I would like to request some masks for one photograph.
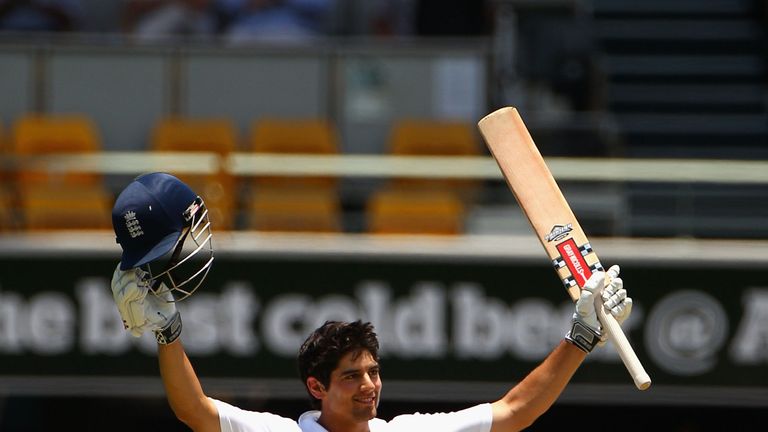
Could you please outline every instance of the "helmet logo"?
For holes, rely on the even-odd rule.
[[[198,196],[195,200],[185,211],[183,215],[186,222],[191,222],[193,218],[197,213],[203,203],[202,199]]]
[[[145,234],[144,233],[134,211],[129,211],[124,214],[125,224],[131,238],[135,238]]]

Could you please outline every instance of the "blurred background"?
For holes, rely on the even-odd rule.
[[[516,106],[605,266],[618,263],[636,304],[626,331],[655,384],[646,392],[637,391],[610,345],[592,353],[558,402],[531,430],[572,427],[589,409],[590,429],[702,431],[717,430],[762,430],[768,406],[768,48],[768,4],[763,0],[100,0],[0,0],[0,431],[36,431],[65,426],[84,430],[187,429],[174,418],[164,398],[151,338],[133,339],[123,331],[109,291],[109,279],[121,253],[111,230],[110,210],[117,194],[135,175],[152,171],[173,172],[202,195],[211,213],[217,259],[205,287],[180,305],[185,319],[184,343],[208,394],[244,407],[296,418],[309,405],[293,364],[296,351],[308,332],[327,319],[366,319],[375,323],[382,342],[384,393],[381,418],[412,411],[446,411],[497,398],[541,361],[564,334],[572,309],[541,247],[477,132],[476,121],[501,106]]]

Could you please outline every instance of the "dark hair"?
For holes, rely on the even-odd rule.
[[[375,361],[379,360],[378,352],[379,346],[377,336],[371,323],[358,320],[353,322],[327,321],[310,335],[301,346],[298,355],[298,366],[301,379],[310,397],[313,408],[320,409],[320,401],[313,397],[306,385],[307,379],[312,376],[322,383],[327,389],[330,385],[331,373],[338,365],[341,358],[348,353],[368,351]]]

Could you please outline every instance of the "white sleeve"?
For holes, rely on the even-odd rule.
[[[247,411],[215,399],[209,398],[215,405],[218,411],[221,430],[223,432],[301,432],[297,423],[293,420],[270,413]]]
[[[491,428],[493,417],[491,405],[486,403],[459,411],[445,413],[423,414],[418,413],[398,416],[393,419],[389,422],[389,426],[394,430],[403,431],[419,431],[464,432],[489,432]]]

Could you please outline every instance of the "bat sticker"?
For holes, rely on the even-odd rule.
[[[578,247],[573,239],[569,239],[556,245],[556,247],[560,253],[560,258],[568,268],[571,274],[571,276],[579,287],[583,287],[586,282],[592,274],[592,270],[585,260],[580,248]],[[565,282],[567,286],[573,286],[573,284]]]
[[[550,233],[545,236],[545,240],[549,242],[561,240],[568,236],[571,231],[573,230],[572,223],[569,223],[565,225],[559,225],[561,224],[556,225],[551,229]]]

